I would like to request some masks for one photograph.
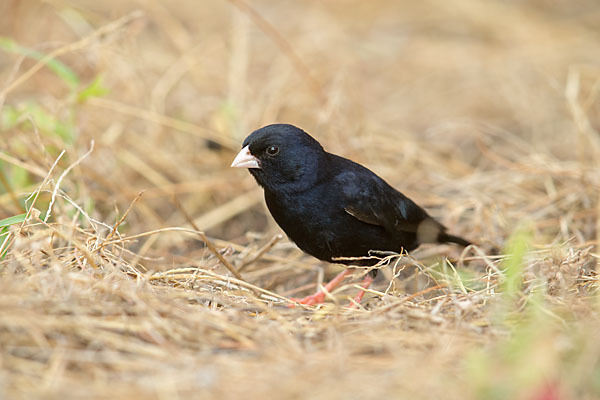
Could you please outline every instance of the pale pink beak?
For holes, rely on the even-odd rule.
[[[240,168],[260,168],[260,164],[258,159],[250,153],[249,146],[246,146],[240,151],[232,162],[231,167]]]

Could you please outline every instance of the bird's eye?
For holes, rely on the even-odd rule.
[[[271,146],[266,149],[266,153],[271,156],[275,156],[279,151],[279,147],[277,146]]]

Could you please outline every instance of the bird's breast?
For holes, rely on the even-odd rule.
[[[277,223],[292,241],[301,249],[307,253],[321,260],[332,262],[334,258],[343,257],[356,257],[367,256],[370,250],[378,250],[399,251],[402,247],[397,245],[397,241],[385,232],[384,228],[362,222],[344,211],[344,207],[335,196],[328,196],[326,192],[308,193],[304,192],[297,196],[286,195],[282,196],[265,191],[265,200],[270,212]],[[352,263],[340,261],[346,264]]]
[[[333,209],[324,199],[304,194],[300,196],[284,195],[278,195],[265,191],[265,198],[268,209],[277,223],[290,239],[296,243],[302,250],[320,259],[330,261],[332,256],[336,234],[332,224],[332,218],[343,217],[338,210]]]

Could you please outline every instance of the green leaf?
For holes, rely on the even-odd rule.
[[[27,170],[23,168],[16,166],[12,166],[10,176],[9,175],[10,183],[13,188],[20,189],[28,186],[31,182],[30,176]]]
[[[77,102],[85,102],[87,99],[95,97],[101,97],[109,93],[109,90],[103,84],[103,79],[101,75],[98,75],[91,83],[91,84],[86,87],[79,92],[77,96]]]
[[[53,114],[46,111],[43,107],[36,103],[30,102],[24,102],[17,107],[5,106],[2,112],[2,129],[7,130],[13,128],[15,124],[19,121],[22,115],[29,114],[38,128],[42,132],[55,134],[62,138],[65,143],[73,143],[75,139],[75,130],[72,123],[68,121],[66,122],[61,121],[58,117]],[[23,124],[27,124],[29,121],[23,119]]]
[[[509,239],[505,252],[509,257],[505,260],[503,264],[505,268],[506,278],[502,285],[506,296],[513,298],[517,296],[520,293],[522,285],[522,278],[524,266],[525,256],[531,241],[531,234],[529,230],[523,229],[519,229],[513,233]]]
[[[0,116],[0,129],[7,130],[11,129],[17,125],[19,116],[20,116],[20,112],[11,106],[5,105],[2,109]]]
[[[9,232],[8,227],[15,224],[22,223],[26,219],[26,214],[20,214],[0,220],[0,249],[4,249],[0,255],[0,261],[4,259],[8,251],[8,246],[6,246],[8,240],[10,236],[8,234]]]
[[[21,223],[25,220],[26,216],[25,212],[24,214],[21,214],[10,217],[0,220],[0,228],[4,228],[14,224]]]

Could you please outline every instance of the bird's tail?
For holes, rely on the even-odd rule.
[[[418,243],[455,243],[465,247],[471,245],[472,243],[460,237],[449,234],[446,232],[446,228],[441,224],[432,218],[425,218],[419,225],[417,229],[417,237]]]
[[[458,236],[452,235],[445,232],[440,232],[438,236],[438,242],[443,243],[454,243],[465,247],[471,245],[472,243],[467,240],[462,238]]]

